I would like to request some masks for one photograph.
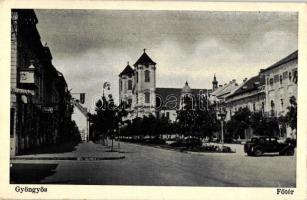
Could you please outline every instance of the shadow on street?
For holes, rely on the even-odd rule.
[[[10,169],[10,184],[36,184],[40,183],[40,181],[46,177],[51,175],[55,173],[55,170],[58,164],[27,164],[19,163],[17,164],[13,164],[11,168]]]

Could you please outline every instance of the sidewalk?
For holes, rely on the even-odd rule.
[[[75,148],[75,150],[69,152],[57,153],[51,153],[35,154],[25,155],[15,156],[11,157],[11,161],[22,160],[105,160],[118,159],[122,159],[126,157],[120,153],[115,151],[119,149],[114,144],[114,148],[115,152],[110,152],[110,147],[107,147],[100,144],[96,144],[92,142],[88,142],[86,143],[79,143]]]

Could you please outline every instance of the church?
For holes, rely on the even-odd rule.
[[[186,81],[182,88],[164,88],[156,87],[156,77],[157,63],[150,58],[144,48],[144,52],[134,64],[132,68],[128,61],[127,65],[119,75],[119,101],[126,104],[128,113],[127,119],[152,115],[158,118],[162,117],[166,117],[173,122],[177,119],[177,110],[183,108],[183,97],[190,97],[193,105],[193,102],[197,102],[197,98],[201,98],[210,94],[213,90],[203,89],[191,89]],[[212,84],[217,84],[217,82]]]

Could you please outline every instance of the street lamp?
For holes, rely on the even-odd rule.
[[[224,109],[220,109],[219,113],[218,114],[219,118],[220,116],[221,122],[221,136],[222,150],[224,146],[224,132],[223,130],[224,120],[226,116],[226,112],[227,113]]]

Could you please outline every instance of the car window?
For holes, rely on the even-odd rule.
[[[264,143],[265,139],[264,141],[264,138],[260,138],[259,141],[259,143]]]

